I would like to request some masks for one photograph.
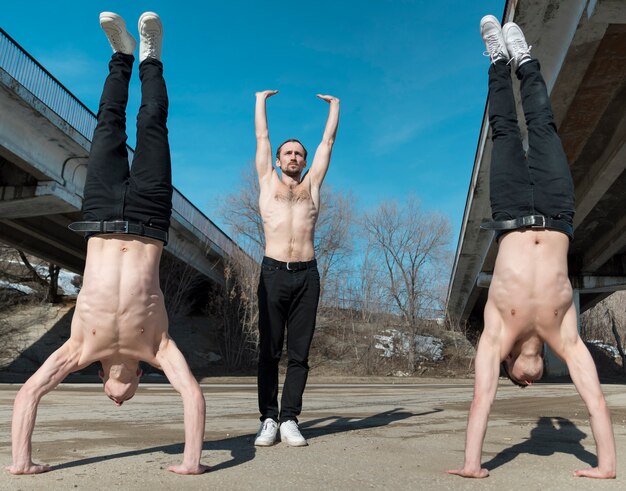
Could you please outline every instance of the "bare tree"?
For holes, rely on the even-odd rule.
[[[441,273],[444,266],[450,234],[450,224],[446,217],[438,213],[423,211],[417,199],[411,195],[401,207],[394,201],[382,202],[374,211],[364,214],[363,227],[376,262],[382,265],[382,272],[386,279],[384,287],[388,298],[396,307],[408,326],[415,327],[423,317],[432,317],[432,311],[439,308],[440,289],[439,284],[445,276]]]
[[[183,261],[168,253],[162,255],[159,270],[160,284],[169,318],[175,318],[178,316],[184,316],[189,313],[192,301],[190,297],[191,291],[202,282],[204,277],[191,265],[191,261]]]
[[[338,271],[338,266],[345,262],[352,250],[352,236],[350,232],[354,213],[354,200],[350,193],[345,194],[333,191],[329,186],[322,189],[320,214],[317,223],[314,244],[320,272],[320,285],[323,293],[328,279],[333,275],[333,271]],[[259,208],[259,184],[254,166],[250,165],[243,173],[240,187],[221,200],[220,213],[236,241],[252,256],[260,259],[265,247],[263,224]]]
[[[58,279],[61,268],[58,265],[40,260],[36,262],[37,258],[28,257],[23,251],[6,246],[2,246],[2,254],[0,254],[0,261],[1,265],[0,278],[9,284],[18,285],[32,285],[34,289],[41,293],[45,302],[54,303],[58,303],[61,298],[58,291],[59,287]]]
[[[259,264],[242,250],[235,249],[232,255],[225,260],[224,267],[225,284],[221,295],[217,299],[217,309],[221,314],[223,320],[221,338],[221,355],[227,368],[231,369],[240,369],[249,367],[256,359],[256,349],[258,341],[257,325],[258,321],[258,312],[256,290],[259,272]]]
[[[240,187],[224,197],[221,201],[219,212],[230,230],[232,235],[242,248],[255,257],[260,258],[265,247],[265,241],[263,229],[263,222],[260,214],[259,203],[260,188],[255,169],[251,164],[242,173]]]
[[[381,301],[382,296],[381,293],[384,292],[383,283],[381,280],[381,270],[374,265],[377,263],[376,257],[376,253],[371,243],[368,242],[362,254],[362,261],[359,270],[358,281],[355,288],[356,292],[355,296],[359,298],[359,305],[363,321],[370,321],[371,315],[375,312],[381,313],[387,310]]]
[[[315,240],[315,250],[318,261],[318,268],[320,272],[320,283],[321,289],[320,296],[323,302],[328,285],[333,279],[335,284],[334,292],[336,293],[342,290],[342,281],[346,274],[346,261],[351,255],[353,251],[353,241],[351,232],[353,223],[354,207],[354,199],[350,193],[335,192],[331,187],[322,188],[321,204],[322,208],[316,225]]]

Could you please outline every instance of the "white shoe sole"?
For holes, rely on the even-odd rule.
[[[259,441],[255,440],[254,445],[254,446],[265,447],[273,446],[276,442],[277,441],[271,442],[263,441]]]
[[[138,21],[138,29],[140,33],[144,22],[147,22],[151,24],[154,22],[154,26],[158,25],[161,35],[163,31],[162,24],[160,18],[157,13],[151,12],[144,12],[140,17]]]
[[[128,33],[124,19],[120,16],[112,12],[102,12],[99,17],[99,21],[102,28],[110,42],[117,41],[121,44],[117,48],[123,48],[115,51],[117,51],[131,55],[136,47],[136,40]],[[127,44],[121,39],[126,38]]]
[[[289,446],[294,447],[301,447],[308,446],[308,442],[306,440],[293,442],[295,441],[290,441],[286,438],[284,438],[281,434],[280,438],[281,442],[285,443]]]
[[[295,442],[297,443],[286,441],[288,440],[284,440],[280,439],[289,446],[294,447],[301,447],[308,446],[308,444],[306,441],[302,442]]]

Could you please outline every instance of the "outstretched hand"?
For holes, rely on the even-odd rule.
[[[484,468],[480,468],[477,470],[471,470],[463,468],[462,469],[450,470],[447,471],[448,474],[456,475],[467,478],[485,478],[489,476],[488,470]]]
[[[278,90],[263,90],[265,91],[260,91],[255,93],[256,97],[262,97],[266,99],[278,93]]]
[[[615,479],[616,475],[615,471],[602,471],[597,467],[585,469],[575,471],[574,474],[577,477],[585,477],[599,479]]]
[[[334,103],[332,102],[339,103],[340,101],[338,98],[331,95],[327,95],[317,94],[316,96],[321,99],[329,103]]]
[[[51,470],[51,466],[44,464],[36,464],[32,462],[24,465],[18,465],[14,464],[10,466],[5,467],[5,470],[14,475],[37,474],[43,473],[47,472]]]

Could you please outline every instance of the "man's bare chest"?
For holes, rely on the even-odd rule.
[[[272,197],[274,202],[289,205],[312,203],[312,196],[308,189],[303,186],[290,187],[284,186],[276,187],[273,191]]]

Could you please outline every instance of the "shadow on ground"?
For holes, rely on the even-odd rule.
[[[597,466],[597,457],[583,448],[581,441],[588,435],[579,429],[567,418],[543,416],[538,419],[536,427],[531,431],[530,436],[526,441],[514,445],[500,452],[490,460],[484,463],[483,467],[490,471],[508,463],[512,461],[521,454],[529,454],[543,456],[548,456],[558,452],[572,455],[592,467]]]
[[[436,408],[430,411],[415,413],[404,411],[400,408],[396,408],[363,418],[339,417],[327,417],[311,420],[301,425],[307,438],[312,439],[336,433],[380,427],[415,416],[423,416],[443,411],[443,409]],[[211,466],[212,472],[240,465],[253,459],[256,452],[253,442],[254,435],[249,434],[220,440],[204,442],[203,451],[229,451],[231,459]],[[54,466],[51,470],[60,470],[88,465],[100,462],[159,452],[171,455],[182,455],[184,446],[183,442],[169,445],[158,446],[81,459]],[[317,426],[324,423],[328,423],[321,427]],[[209,454],[206,460],[212,459]]]

